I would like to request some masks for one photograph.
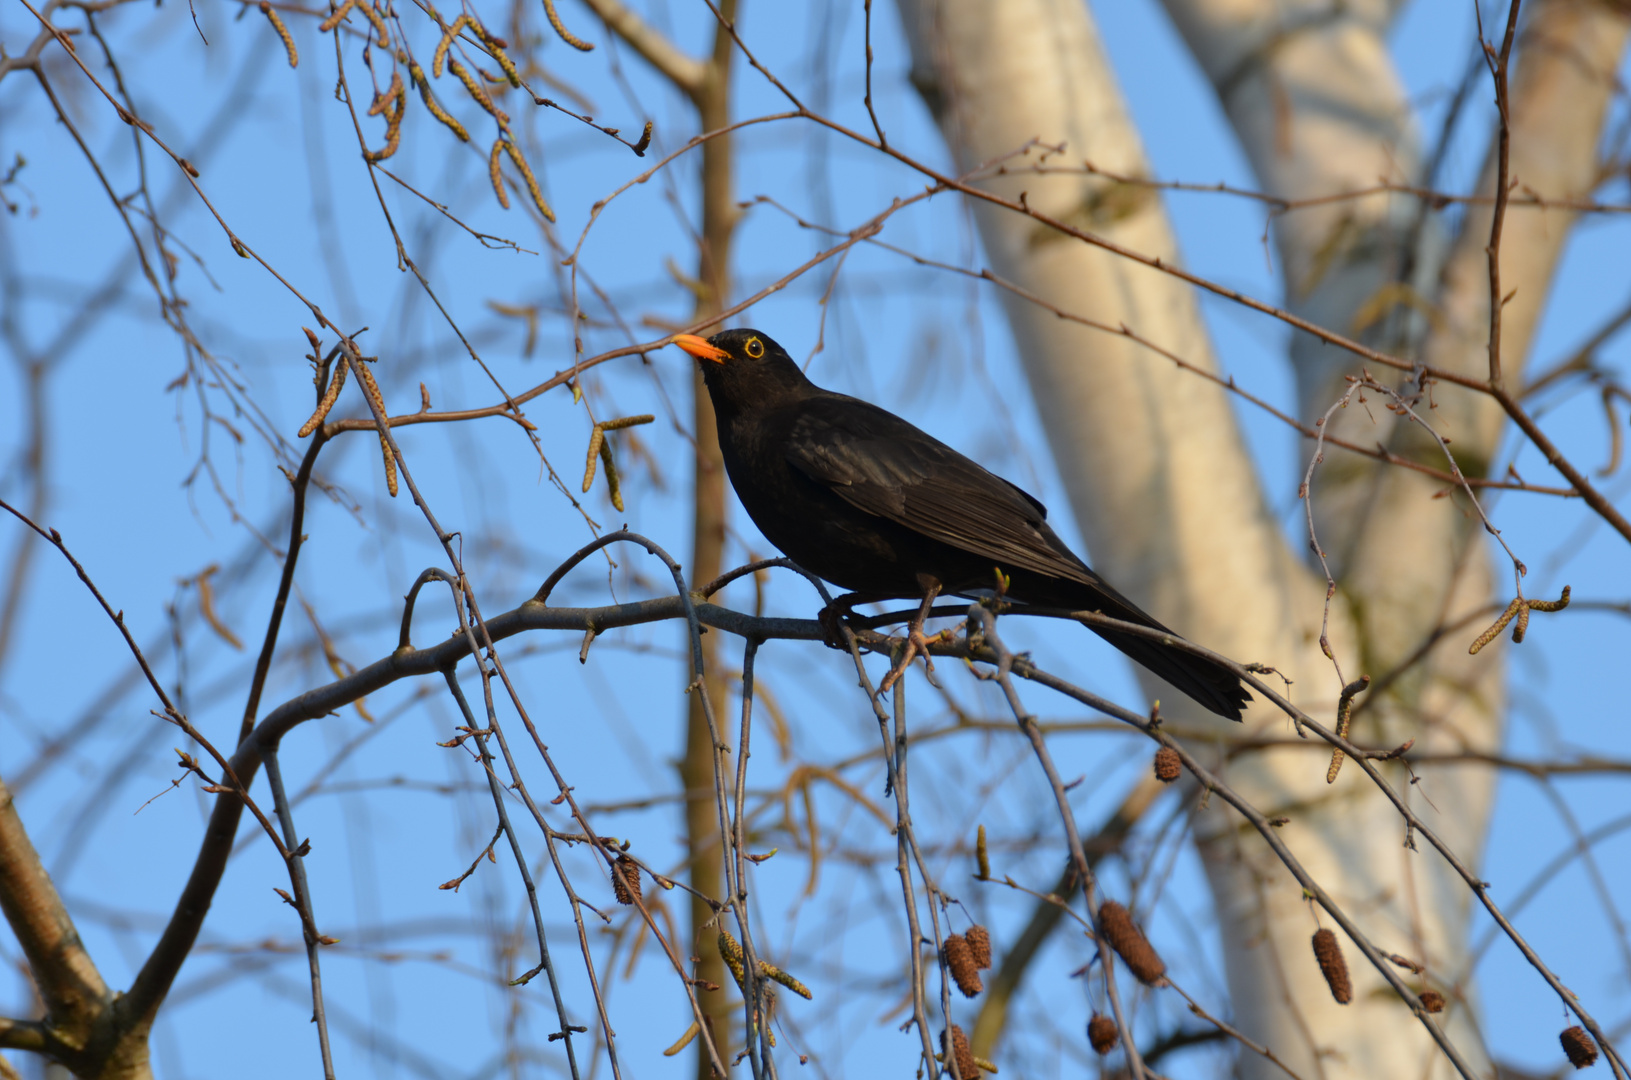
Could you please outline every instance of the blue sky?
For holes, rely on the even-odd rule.
[[[229,741],[276,574],[252,528],[281,548],[286,486],[267,443],[210,388],[221,421],[203,422],[192,386],[168,390],[185,360],[139,281],[93,319],[85,298],[130,248],[123,226],[31,79],[0,82],[0,163],[27,157],[0,228],[0,253],[23,288],[4,315],[34,347],[84,323],[48,382],[51,487],[45,511],[210,735]],[[498,950],[523,912],[512,866],[485,866],[458,894],[436,891],[487,844],[492,816],[468,757],[437,746],[457,721],[445,699],[402,684],[368,702],[372,728],[352,712],[301,728],[285,745],[289,784],[300,789],[353,738],[368,737],[301,809],[320,921],[345,943],[325,959],[334,1014],[341,1076],[489,1075],[511,997],[493,977],[531,966],[524,939]],[[378,353],[391,411],[416,409],[421,381],[438,409],[491,403],[494,393],[397,257],[334,90],[334,48],[307,20],[291,20],[303,59],[293,71],[262,17],[201,3],[195,33],[185,5],[127,7],[104,18],[149,121],[195,163],[214,207],[281,274]],[[110,982],[126,985],[190,863],[208,796],[169,785],[179,734],[152,719],[144,693],[97,703],[129,666],[122,644],[59,558],[36,551],[18,641],[0,669],[0,774],[12,782],[42,742],[88,713],[105,718],[21,794],[21,810]],[[881,250],[858,248],[843,267],[811,373],[818,381],[889,405],[1060,507],[1065,506],[994,296]],[[824,863],[819,900],[804,900],[808,863],[784,854],[757,869],[756,918],[819,996],[784,1004],[788,1038],[825,1076],[910,1068],[913,1050],[884,991],[901,938],[890,836],[851,800],[820,790],[824,834],[875,858]],[[556,307],[559,265],[526,215],[493,202],[483,149],[460,147],[413,103],[396,171],[473,226],[543,254],[485,249],[422,202],[387,186],[386,199],[412,256],[504,386],[520,390],[571,364],[571,329]],[[154,1042],[160,1076],[277,1075],[316,1067],[300,956],[253,946],[299,940],[294,918],[270,890],[287,882],[265,842],[251,842],[231,869]],[[516,641],[505,654],[580,800],[602,806],[673,791],[683,705],[678,632],[661,626],[605,636],[580,668],[575,638]],[[442,523],[458,532],[486,611],[512,607],[590,534],[513,424],[495,420],[398,432],[410,465]],[[298,585],[346,660],[361,666],[392,649],[402,593],[441,554],[409,499],[387,499],[374,441],[353,434],[325,453],[323,469],[342,494],[314,500]],[[258,264],[238,258],[172,168],[150,154],[146,164],[183,256],[177,279],[200,337],[290,444],[312,401],[301,304]],[[600,121],[630,133],[655,120],[655,153],[643,160],[562,114],[513,105],[569,248],[596,201],[690,136],[693,116],[577,5],[561,14],[602,48],[585,56],[549,40],[542,59]],[[1028,912],[1026,900],[970,883],[964,846],[978,822],[1007,837],[1053,836],[1058,822],[1035,798],[1031,760],[1011,736],[963,734],[923,746],[913,789],[938,876],[1002,940]],[[1538,619],[1513,658],[1512,754],[1628,753],[1625,705],[1611,678],[1626,650],[1624,617],[1583,612]],[[1192,181],[1253,182],[1208,87],[1152,0],[1094,5],[1157,174]],[[599,368],[584,381],[598,417],[653,412],[644,462],[623,442],[627,512],[614,512],[598,485],[584,505],[606,527],[626,521],[685,559],[686,442],[667,417],[686,413],[687,358],[668,351]],[[770,196],[804,219],[848,230],[921,181],[804,122],[752,128],[741,136],[738,192]],[[580,264],[629,322],[681,319],[690,301],[664,263],[691,264],[684,220],[695,178],[685,163],[616,200],[591,231]],[[755,51],[813,104],[863,129],[861,6],[750,3],[742,27]],[[1517,924],[1608,1024],[1628,1015],[1626,944],[1577,861],[1543,887]],[[1625,600],[1626,548],[1579,505],[1514,495],[1495,508],[1539,595],[1572,583],[1577,598]],[[772,642],[759,675],[785,709],[797,756],[831,762],[871,748],[876,733],[836,653]],[[1563,354],[1627,297],[1627,222],[1608,217],[1578,228],[1536,345],[1537,362]],[[1279,299],[1260,208],[1216,195],[1173,195],[1167,200],[1191,268],[1255,296]],[[1153,829],[1135,845],[1134,878],[1163,882],[1156,937],[1208,1004],[1225,1008],[1199,867]],[[1485,1029],[1498,1056],[1541,1069],[1556,1064],[1557,1003],[1512,949],[1496,945],[1481,968]],[[1057,1021],[1033,1024],[1004,1066],[1026,1076],[1079,1071],[1085,1001],[1079,941],[1060,942],[1037,969],[1027,1007]],[[1411,5],[1392,38],[1402,75],[1429,131],[1473,48],[1471,6],[1438,0]],[[1505,779],[1484,873],[1505,903],[1570,842],[1555,803],[1530,779]],[[628,1076],[677,1076],[689,1062],[659,1055],[687,1021],[659,954],[649,951],[609,997]],[[1224,367],[1274,402],[1291,403],[1281,326],[1210,297],[1204,307]],[[1083,822],[1102,819],[1145,765],[1145,747],[1122,736],[1059,736],[1055,747]],[[874,10],[878,112],[893,141],[932,163],[946,155],[914,90],[891,5]],[[739,296],[766,285],[826,242],[766,203],[749,210],[737,244]],[[884,239],[924,255],[978,267],[978,246],[964,208],[945,196],[893,218]],[[57,53],[50,75],[122,194],[134,176],[129,131]],[[1015,630],[1016,643],[1095,690],[1136,702],[1134,682],[1111,650]],[[546,456],[575,494],[590,422],[564,389],[528,406]],[[802,358],[813,348],[827,274],[819,271],[758,307],[751,319]],[[559,595],[585,604],[661,590],[665,573],[632,551],[575,572]],[[1292,519],[1304,449],[1285,428],[1240,413],[1275,506]],[[333,677],[299,602],[293,603],[267,706]],[[1595,467],[1608,455],[1599,404],[1588,393],[1547,403],[1546,423],[1570,454]],[[26,498],[13,464],[30,420],[19,370],[0,367],[0,498]],[[678,824],[669,803],[602,818],[657,865],[673,865]],[[1624,783],[1593,778],[1556,784],[1583,831],[1624,813]],[[553,884],[545,912],[570,999],[585,1002],[573,928]],[[1482,159],[1489,106],[1481,100],[1448,159],[1452,183],[1466,184]],[[252,651],[240,653],[202,627],[191,579],[213,563],[216,610]],[[651,8],[694,51],[707,33],[700,12],[674,2]],[[585,299],[589,352],[627,341],[599,301]],[[775,93],[741,65],[738,116],[780,108]],[[0,39],[16,53],[35,32],[26,8],[0,6]],[[1608,891],[1627,893],[1625,839],[1597,848]],[[515,1021],[540,1046],[551,1017],[536,983]],[[952,690],[963,708],[1000,720],[998,701],[966,680]],[[544,308],[530,356],[522,321],[496,314],[491,303]],[[773,581],[771,610],[809,614],[804,587]],[[769,789],[789,770],[765,738],[753,760]],[[1170,1060],[1172,1076],[1212,1075],[1219,1060],[1204,1052]],[[738,512],[732,560],[767,548]],[[1031,707],[1050,720],[1084,720],[1081,711],[1034,693]],[[845,775],[882,806],[882,771],[870,766]],[[1050,879],[1050,856],[1014,855],[1014,873]],[[220,482],[188,481],[206,436]],[[586,858],[571,857],[584,893],[610,894]],[[424,608],[415,640],[439,636],[448,612]],[[24,986],[0,981],[0,1011],[26,1009]],[[950,707],[925,693],[923,725],[948,724]],[[168,648],[171,605],[186,633],[181,656]],[[22,530],[0,525],[0,554],[9,560]],[[1545,462],[1522,450],[1519,472],[1543,479]],[[1623,338],[1603,358],[1623,373],[1630,358]],[[241,965],[265,965],[264,978],[225,978]],[[1624,506],[1625,470],[1604,482]],[[1623,178],[1604,197],[1628,201]]]

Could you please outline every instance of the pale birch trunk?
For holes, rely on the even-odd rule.
[[[1295,680],[1293,698],[1316,715],[1332,716],[1339,679],[1316,645],[1324,587],[1271,521],[1224,391],[1127,340],[1059,320],[1050,310],[1008,296],[1007,315],[1093,564],[1177,630],[1239,659],[1270,662]],[[1293,199],[1418,178],[1416,137],[1383,38],[1393,5],[1233,0],[1168,0],[1168,8],[1211,77],[1265,189]],[[1090,16],[1079,0],[899,0],[914,55],[914,75],[963,169],[1011,151],[1030,137],[1068,145],[1062,159],[1136,177],[1149,171]],[[1349,949],[1357,999],[1337,1007],[1316,970],[1309,943],[1316,924],[1295,882],[1227,810],[1205,811],[1197,826],[1218,912],[1236,1022],[1305,1077],[1443,1076],[1451,1073],[1404,1005]],[[1315,482],[1316,517],[1340,584],[1329,637],[1346,676],[1387,674],[1441,623],[1489,601],[1496,581],[1463,504],[1430,498],[1440,484],[1333,451]],[[1322,758],[1301,750],[1245,757],[1228,766],[1231,781],[1267,813],[1290,816],[1286,841],[1381,947],[1427,961],[1431,986],[1462,997],[1441,1020],[1471,1061],[1488,1065],[1470,1016],[1463,962],[1469,896],[1433,854],[1406,851],[1402,822],[1353,769],[1327,788]],[[1276,230],[1289,305],[1306,318],[1404,350],[1414,329],[1433,328],[1420,348],[1431,362],[1477,372],[1488,303],[1482,259],[1490,215],[1474,213],[1446,259],[1429,223],[1403,290],[1415,200],[1378,195],[1283,217]],[[1563,49],[1528,49],[1514,84],[1514,174],[1543,195],[1581,195],[1592,189],[1595,142],[1626,20],[1601,5],[1553,0],[1534,19]],[[1134,330],[1209,371],[1215,365],[1192,292],[1177,280],[1048,231],[1021,215],[976,203],[982,238],[994,271],[1064,310]],[[1415,738],[1427,749],[1495,748],[1504,705],[1500,654],[1468,658],[1458,637],[1379,697],[1355,735],[1368,744]],[[1010,173],[988,187],[1147,255],[1178,256],[1160,201],[1148,189],[1085,176]],[[1510,215],[1503,264],[1530,308],[1508,307],[1508,372],[1519,370],[1570,216],[1530,210]],[[1429,769],[1422,784],[1441,810],[1431,820],[1465,857],[1476,859],[1487,822],[1493,780],[1482,769]],[[1436,387],[1433,422],[1454,438],[1463,467],[1483,471],[1501,425],[1484,400]],[[1299,334],[1291,350],[1303,416],[1312,419],[1339,397],[1356,359]],[[1418,431],[1371,430],[1365,410],[1349,409],[1342,430],[1417,455],[1433,444]],[[1188,704],[1146,677],[1146,690],[1174,715]],[[1247,727],[1286,732],[1280,716],[1255,707]],[[1245,1052],[1242,1076],[1280,1075],[1275,1067]],[[1270,480],[1278,497],[1299,481],[1290,475]]]

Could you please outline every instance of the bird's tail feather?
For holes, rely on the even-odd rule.
[[[1237,675],[1221,663],[1189,652],[1158,639],[1085,622],[1089,628],[1125,654],[1218,716],[1241,721],[1243,708],[1253,699]],[[1068,609],[1079,612],[1095,612],[1114,619],[1147,627],[1176,638],[1180,637],[1082,565],[1090,581],[1073,581],[1015,572],[1011,584],[1011,595],[1022,602]]]
[[[1215,714],[1238,721],[1242,720],[1242,707],[1252,699],[1236,674],[1220,664],[1148,637],[1089,624],[1092,630],[1126,655],[1175,687]],[[1122,613],[1104,612],[1112,617],[1125,618]],[[1125,621],[1146,622],[1146,618]]]

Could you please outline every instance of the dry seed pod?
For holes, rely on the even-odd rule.
[[[1089,1022],[1087,1029],[1088,1037],[1093,1050],[1101,1056],[1109,1054],[1119,1042],[1119,1032],[1114,1021],[1109,1017],[1095,1013]]]
[[[1160,985],[1163,981],[1165,965],[1144,935],[1133,922],[1126,908],[1113,900],[1106,900],[1099,909],[1099,927],[1105,938],[1139,981],[1150,986]]]
[[[1444,1012],[1446,1002],[1442,994],[1433,990],[1425,990],[1418,996],[1426,1012],[1435,1014]]]
[[[639,868],[631,857],[625,854],[619,856],[614,865],[615,871],[612,877],[614,896],[618,903],[627,906],[633,904],[642,897],[642,887]]]
[[[1316,959],[1336,1002],[1345,1005],[1351,1002],[1353,996],[1351,978],[1335,933],[1327,928],[1322,928],[1313,936],[1312,943]]]
[[[1581,1026],[1571,1026],[1560,1033],[1560,1042],[1571,1064],[1577,1069],[1584,1069],[1594,1064],[1598,1056],[1598,1048],[1589,1034]]]
[[[962,1080],[979,1080],[980,1071],[965,1034],[960,1026],[953,1024],[950,1029],[951,1048],[948,1052],[946,1045],[947,1039],[945,1031],[941,1032],[942,1053],[955,1060],[957,1071]]]
[[[1158,780],[1164,783],[1172,783],[1180,777],[1182,769],[1181,760],[1176,750],[1169,747],[1163,746],[1156,753],[1154,757],[1154,774]]]
[[[965,936],[971,955],[977,968],[983,970],[990,969],[992,965],[992,952],[989,932],[982,925],[976,924],[969,929]]]
[[[967,941],[962,935],[952,934],[945,939],[943,946],[943,957],[960,991],[966,997],[971,998],[983,991],[983,984],[979,975],[977,965]]]

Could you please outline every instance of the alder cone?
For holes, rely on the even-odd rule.
[[[950,1027],[950,1049],[947,1048],[947,1033],[943,1030],[941,1034],[942,1051],[947,1057],[955,1060],[958,1073],[963,1080],[979,1080],[981,1074],[965,1034],[958,1024]]]
[[[945,939],[942,948],[943,957],[961,993],[969,999],[983,991],[983,984],[978,972],[978,967],[968,942],[962,935],[952,934]]]
[[[982,925],[976,924],[969,929],[965,936],[970,952],[977,968],[983,970],[990,969],[992,965],[992,952],[989,932]]]
[[[1590,1035],[1581,1026],[1571,1026],[1560,1033],[1560,1041],[1570,1063],[1577,1069],[1584,1069],[1594,1064],[1598,1057],[1598,1048]]]
[[[1444,1012],[1446,1002],[1442,994],[1433,990],[1425,990],[1418,996],[1426,1012],[1435,1014]]]
[[[639,867],[629,855],[620,855],[614,864],[616,869],[612,876],[612,882],[615,900],[622,905],[632,905],[643,896]]]
[[[1095,1014],[1088,1023],[1087,1032],[1090,1044],[1095,1052],[1102,1056],[1107,1055],[1114,1049],[1119,1040],[1119,1032],[1114,1021],[1110,1017]]]
[[[1345,1005],[1351,1002],[1353,996],[1351,978],[1335,932],[1324,927],[1314,934],[1312,941],[1315,956],[1336,1003]]]
[[[1182,763],[1177,751],[1169,747],[1164,746],[1156,751],[1153,762],[1154,774],[1157,779],[1164,783],[1172,783],[1180,777],[1182,770]]]
[[[1144,935],[1133,922],[1126,908],[1114,900],[1106,900],[1099,909],[1099,927],[1106,940],[1127,965],[1129,969],[1139,981],[1148,986],[1160,985],[1164,981],[1165,965]]]

